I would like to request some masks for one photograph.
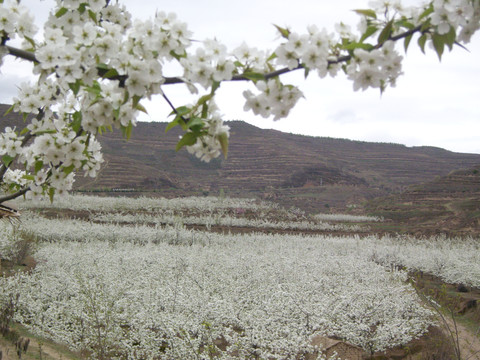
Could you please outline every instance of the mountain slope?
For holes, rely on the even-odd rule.
[[[119,131],[99,137],[103,147],[106,163],[97,179],[85,178],[78,174],[75,188],[82,190],[94,190],[131,189],[154,192],[166,196],[197,194],[217,194],[221,189],[231,196],[261,196],[277,200],[284,205],[294,205],[310,211],[318,211],[330,207],[338,208],[358,203],[377,196],[398,192],[413,184],[418,184],[449,173],[454,169],[469,168],[480,164],[480,155],[456,153],[433,147],[408,147],[396,144],[374,143],[288,134],[273,130],[263,130],[241,121],[230,121],[231,135],[228,159],[216,159],[208,163],[201,162],[183,150],[174,152],[179,133],[176,128],[165,135],[166,123],[138,123],[129,141],[123,140]],[[1,120],[3,126],[24,126],[17,115],[11,114]],[[8,105],[0,105],[0,115],[6,111]]]
[[[231,128],[231,136],[228,160],[217,159],[208,164],[202,163],[191,156],[184,150],[177,153],[173,150],[178,139],[179,132],[164,133],[166,123],[139,123],[129,141],[122,140],[119,132],[109,133],[101,139],[108,160],[122,156],[124,161],[136,163],[175,175],[180,183],[186,182],[216,188],[235,186],[248,189],[263,189],[269,186],[276,187],[287,185],[294,187],[302,185],[288,182],[295,173],[304,172],[306,177],[310,173],[307,169],[318,168],[317,176],[322,176],[322,168],[326,177],[333,171],[364,180],[352,181],[352,185],[363,181],[370,186],[379,187],[383,186],[390,190],[398,190],[406,186],[431,179],[435,176],[446,174],[454,169],[471,167],[480,163],[480,155],[454,153],[439,148],[425,147],[409,148],[402,145],[363,142],[337,139],[312,137],[288,134],[273,130],[263,130],[239,121],[227,122]],[[117,181],[129,181],[122,177]]]

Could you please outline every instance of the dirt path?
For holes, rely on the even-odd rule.
[[[41,344],[36,340],[30,337],[30,342],[26,353],[22,354],[21,359],[26,360],[36,360],[40,359],[45,360],[69,360],[74,358],[67,355],[58,351],[49,345],[47,344]],[[1,360],[18,360],[19,358],[16,352],[15,345],[9,342],[2,340],[0,343],[0,349],[2,352],[3,357],[1,357]]]

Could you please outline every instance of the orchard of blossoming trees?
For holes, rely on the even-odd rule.
[[[340,354],[331,358],[315,341],[319,337],[333,337],[360,348],[364,355],[391,358],[384,351],[397,347],[409,350],[408,357],[426,358],[432,354],[426,345],[425,357],[419,357],[419,346],[409,342],[426,334],[431,326],[439,325],[427,303],[422,302],[412,285],[411,273],[422,273],[426,278],[432,275],[450,284],[480,289],[480,244],[477,238],[447,238],[443,236],[418,239],[408,236],[346,235],[357,230],[352,229],[353,221],[373,223],[382,219],[330,214],[327,219],[335,223],[324,223],[324,215],[308,216],[292,209],[284,209],[273,203],[252,199],[201,197],[166,199],[67,195],[52,204],[42,201],[16,200],[24,210],[24,221],[16,228],[0,221],[0,258],[10,262],[20,258],[25,250],[25,239],[35,242],[35,268],[0,277],[0,312],[14,304],[16,310],[9,316],[39,337],[53,340],[79,353],[82,359],[353,359]],[[208,224],[228,224],[230,230],[239,225],[252,231],[242,233],[210,231]],[[330,235],[300,232],[276,233],[276,229],[318,230],[321,223]],[[64,213],[67,208],[75,218],[46,218],[47,213]],[[455,359],[468,359],[467,348]],[[454,359],[446,354],[430,358]],[[185,227],[186,224],[202,225],[196,229]],[[473,299],[474,291],[464,294]],[[435,348],[440,345],[438,339],[433,342]]]
[[[465,45],[480,26],[480,0],[435,0],[418,7],[404,7],[399,0],[372,1],[368,9],[356,9],[360,19],[357,32],[352,32],[349,26],[340,23],[335,34],[311,24],[305,33],[297,33],[285,28],[277,27],[282,39],[273,52],[266,52],[243,44],[232,50],[215,40],[192,42],[193,34],[175,15],[158,11],[151,20],[134,20],[122,3],[105,0],[57,0],[43,29],[43,37],[39,38],[32,14],[19,1],[0,0],[0,67],[3,58],[10,55],[34,63],[35,82],[19,84],[19,91],[11,110],[31,119],[24,129],[6,128],[0,136],[0,184],[5,195],[0,197],[0,203],[25,194],[32,197],[60,195],[71,188],[76,170],[95,177],[103,161],[101,148],[96,138],[97,134],[118,127],[128,139],[135,124],[137,112],[145,111],[141,101],[159,93],[171,107],[173,119],[167,129],[180,125],[184,133],[177,145],[177,150],[183,147],[206,162],[222,153],[227,156],[229,129],[222,122],[215,101],[215,94],[223,81],[252,81],[258,92],[244,91],[245,109],[265,117],[281,118],[286,116],[303,93],[297,87],[283,83],[281,75],[293,71],[304,71],[306,76],[315,73],[321,77],[334,76],[343,71],[352,82],[354,90],[372,88],[383,90],[394,85],[402,70],[402,57],[397,49],[403,47],[405,52],[413,40],[422,50],[431,45],[440,58],[445,49]],[[193,104],[174,104],[176,99],[169,99],[165,93],[166,85],[184,83],[192,93],[199,95]],[[176,63],[184,71],[176,77],[165,77],[162,69],[170,62]],[[11,46],[14,39],[24,41],[18,46]]]

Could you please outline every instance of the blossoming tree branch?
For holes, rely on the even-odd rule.
[[[402,57],[398,49],[405,53],[413,41],[424,51],[430,45],[441,59],[445,48],[464,47],[480,26],[480,0],[435,0],[417,7],[403,7],[399,0],[370,1],[369,8],[353,10],[360,16],[356,32],[343,22],[337,25],[335,34],[311,24],[303,34],[276,26],[281,40],[272,53],[243,44],[232,50],[216,40],[194,41],[192,31],[174,15],[158,11],[152,19],[135,21],[122,3],[105,0],[57,0],[40,36],[29,11],[20,1],[0,0],[0,68],[4,57],[13,56],[33,63],[34,82],[19,84],[19,91],[10,110],[21,114],[29,121],[23,129],[7,128],[0,135],[0,182],[3,192],[0,203],[24,195],[35,197],[60,195],[71,189],[77,170],[95,178],[103,160],[97,135],[118,128],[128,139],[136,122],[137,114],[145,109],[141,101],[160,94],[172,109],[172,119],[166,131],[179,125],[184,131],[176,147],[178,151],[183,147],[206,162],[228,152],[229,127],[223,124],[214,96],[224,81],[242,81],[255,83],[256,91],[244,90],[245,109],[264,117],[285,118],[303,94],[298,87],[283,83],[282,74],[294,71],[303,71],[306,77],[316,73],[319,77],[334,76],[342,72],[352,81],[354,90],[376,88],[383,92],[388,86],[395,86],[396,79],[402,74]],[[175,99],[168,98],[168,85],[184,84],[198,99],[191,104],[175,104]],[[177,77],[165,77],[163,70],[168,63],[176,63],[181,70]]]

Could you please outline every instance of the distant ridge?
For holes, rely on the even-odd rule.
[[[399,192],[414,184],[419,184],[447,174],[453,170],[471,168],[480,165],[480,155],[457,153],[434,147],[407,147],[403,145],[384,143],[376,143],[289,134],[274,130],[263,130],[242,121],[229,121],[231,135],[228,159],[219,158],[207,163],[201,162],[183,150],[175,152],[175,145],[180,134],[176,128],[165,135],[166,123],[138,123],[129,142],[125,141],[118,131],[98,137],[103,147],[106,164],[97,179],[85,178],[79,174],[76,181],[76,189],[86,191],[111,191],[116,188],[150,192],[164,196],[219,194],[221,190],[231,196],[253,196],[274,199],[287,206],[297,206],[309,211],[317,211],[355,205],[367,199]],[[25,126],[17,114],[10,114],[2,119],[2,126]],[[4,114],[9,105],[0,105],[0,114]]]

